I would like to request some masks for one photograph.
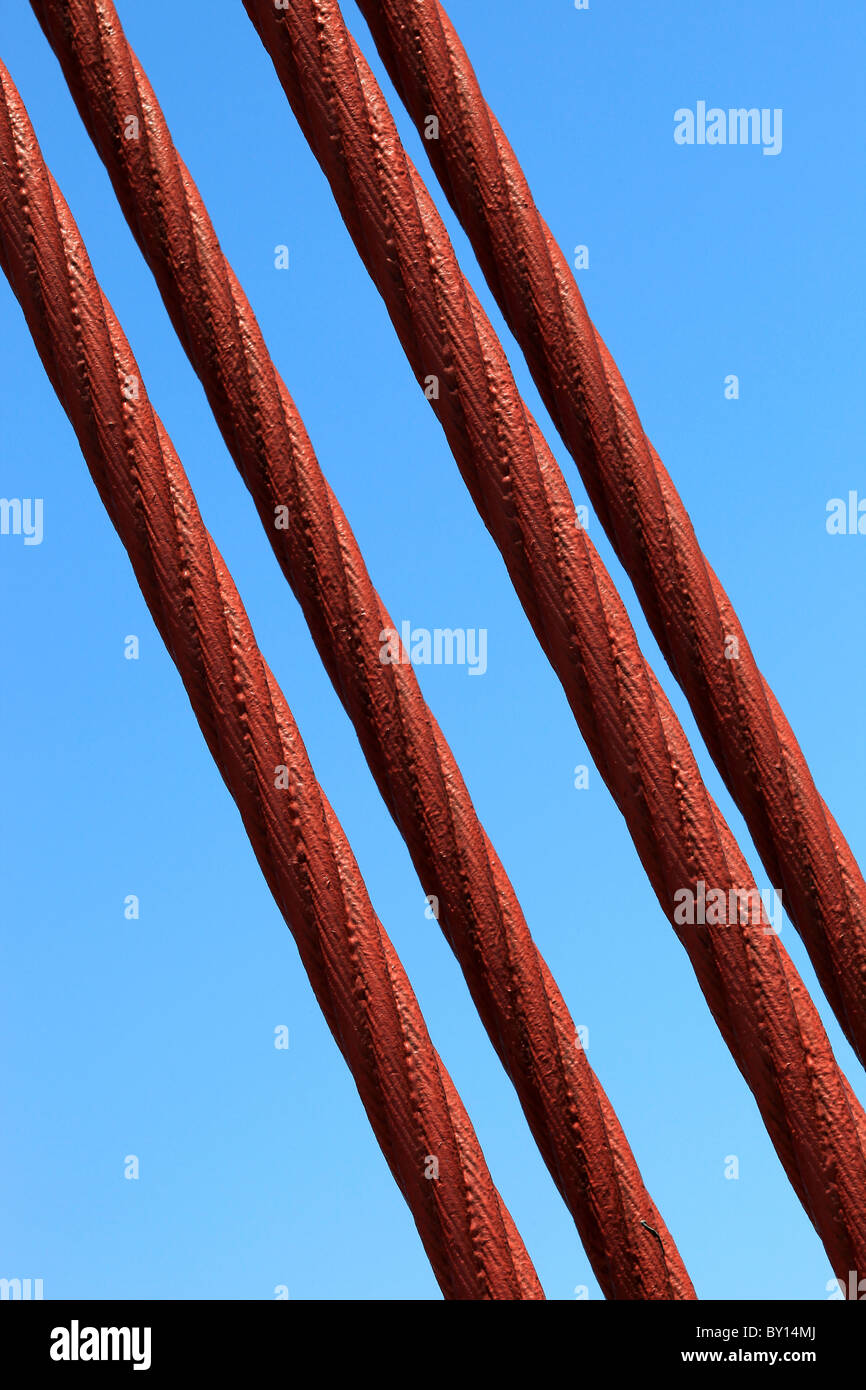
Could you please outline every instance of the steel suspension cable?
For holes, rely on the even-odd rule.
[[[564,1000],[533,941],[511,884],[478,819],[454,756],[421,693],[412,665],[380,661],[381,634],[395,627],[373,585],[347,520],[322,474],[303,422],[270,357],[249,302],[225,259],[198,190],[176,150],[155,94],[127,42],[111,0],[34,0],[33,7],[60,62],[81,115],[112,180],[119,202],[157,282],[174,326],[201,381],[230,452],[250,490],[273,550],[301,605],[329,676],[352,721],[380,791],[409,848],[424,889],[438,900],[439,923],[459,962],[488,1035],[513,1082],[542,1156],[574,1218],[601,1289],[610,1299],[694,1298],[694,1292],[678,1250],[646,1188],[617,1117],[586,1058]],[[275,507],[288,507],[289,528],[274,526]],[[133,115],[140,125],[136,139],[120,138]]]
[[[643,428],[626,385],[587,312],[571,268],[535,204],[523,170],[482,94],[475,71],[439,0],[358,0],[385,66],[413,120],[423,133],[432,117],[438,120],[437,137],[423,140],[430,161],[471,242],[489,286],[521,348],[546,407],[575,462],[606,533],[629,576],[658,644],[689,702],[708,749],[743,816],[772,883],[782,888],[789,916],[802,937],[827,998],[859,1059],[866,1064],[866,883],[847,842],[819,794],[795,735],[760,671],[731,601],[702,551],[683,503]]]
[[[657,896],[687,953],[721,1032],[753,1094],[778,1154],[836,1269],[858,1268],[866,1252],[866,1165],[863,1112],[836,1062],[817,1012],[787,954],[761,912],[758,922],[690,925],[680,920],[674,904],[706,883],[726,899],[756,893],[745,861],[704,784],[677,717],[642,656],[619,594],[576,517],[562,474],[519,395],[499,341],[457,263],[441,219],[405,151],[375,79],[349,35],[336,0],[292,0],[287,10],[276,10],[270,0],[243,0],[307,139],[326,175],[355,245],[383,297],[419,383],[438,380],[441,390],[428,393],[480,515],[496,541],[533,628],[558,675],[599,770],[622,812]]]
[[[372,907],[346,837],[315,777],[285,698],[257,647],[249,621],[224,562],[201,520],[192,490],[163,425],[149,404],[134,356],[94,275],[77,227],[45,164],[25,110],[6,69],[0,63],[0,259],[58,398],[69,416],[100,497],[129,555],[141,591],[183,681],[202,732],[240,813],[262,871],[293,936],[326,1021],[352,1073],[372,1127],[413,1217],[441,1288],[448,1299],[541,1299],[544,1295],[518,1233],[493,1183],[467,1114],[432,1044],[408,979]],[[430,1157],[438,1163],[438,1179],[428,1178]]]

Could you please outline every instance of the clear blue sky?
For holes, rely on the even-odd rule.
[[[0,536],[5,656],[0,1003],[0,1276],[44,1278],[45,1297],[269,1298],[284,1283],[294,1298],[437,1298],[423,1250],[212,761],[5,281],[0,282],[0,493],[45,499],[42,545]],[[864,854],[864,537],[826,534],[826,501],[866,487],[864,443],[862,6],[847,0],[819,9],[805,0],[732,0],[724,6],[596,0],[582,13],[569,0],[450,0],[450,11],[558,241],[591,248],[581,288],[802,745],[823,794],[861,860]],[[593,769],[587,791],[572,786],[586,749],[358,257],[241,4],[119,0],[120,15],[161,103],[391,613],[418,626],[488,628],[488,673],[474,680],[460,667],[421,668],[418,675],[576,1021],[589,1025],[589,1056],[619,1116],[702,1297],[824,1299],[830,1263],[785,1179],[752,1100],[716,1030],[685,956],[657,905],[618,812]],[[442,937],[424,914],[423,893],[287,588],[28,4],[3,5],[0,48],[189,475],[360,865],[550,1299],[599,1288]],[[783,151],[676,146],[673,112],[697,104],[783,108]],[[767,882],[594,518],[590,532],[621,587],[643,643],[690,732],[711,789]],[[782,937],[817,1000],[842,1065],[864,1101],[866,1088],[787,919]],[[517,350],[506,335],[519,381],[545,429],[548,425]],[[467,273],[491,305],[468,247],[446,214]],[[577,501],[585,500],[574,466],[548,429]],[[373,46],[353,4],[345,13],[369,58]],[[397,112],[411,151],[429,177],[418,139]],[[123,660],[125,635],[141,637],[141,660]],[[140,896],[140,920],[124,920],[125,895]],[[290,270],[274,269],[274,246],[290,246]],[[727,374],[740,376],[740,400],[724,400]],[[123,1179],[127,1154],[140,1157],[140,1180]],[[291,1030],[287,1053],[272,1047],[278,1024]],[[724,1179],[726,1156],[739,1156],[740,1179]]]

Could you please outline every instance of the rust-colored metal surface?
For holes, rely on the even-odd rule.
[[[420,130],[432,115],[439,118],[439,138],[423,142],[441,185],[470,239],[490,287],[523,352],[548,411],[577,464],[595,510],[631,580],[661,650],[688,700],[708,748],[743,816],[773,885],[782,889],[787,912],[802,937],[825,993],[855,1052],[866,1063],[866,883],[846,841],[819,794],[794,733],[760,671],[728,595],[703,554],[681,498],[643,429],[626,385],[587,312],[570,267],[535,204],[522,168],[484,97],[465,50],[439,0],[357,0],[396,88]]]
[[[411,1211],[442,1291],[452,1299],[542,1299],[542,1289],[519,1235],[490,1177],[470,1120],[431,1042],[407,977],[376,915],[342,828],[318,784],[285,698],[259,651],[246,614],[224,562],[201,520],[188,480],[160,420],[151,408],[132,352],[97,282],[74,221],[44,162],[19,95],[0,63],[0,257],[52,384],[72,424],[100,496],[128,553],[148,606],[184,683],[201,730],[238,809],[267,882],[290,929],[329,1027],[352,1073],[375,1134]]]
[[[161,108],[108,0],[33,0],[33,7],[52,44],[88,130],[108,170],[125,216],[157,280],[172,321],[202,382],[227,445],[251,492],[271,545],[300,603],[326,669],[351,719],[384,799],[406,841],[425,891],[439,898],[439,922],[460,963],[486,1030],[516,1088],[539,1149],[575,1221],[604,1295],[622,1299],[691,1298],[695,1295],[678,1250],[645,1186],[620,1124],[585,1056],[564,1000],[532,939],[510,882],[475,813],[456,761],[421,693],[412,665],[381,662],[381,632],[395,627],[370,579],[351,529],[322,473],[300,416],[270,357],[247,298],[227,263],[197,188],[174,147]],[[118,140],[117,133],[133,113],[141,121],[138,140]],[[273,526],[277,505],[288,506],[289,528]]]
[[[763,913],[754,925],[687,925],[676,920],[676,895],[704,883],[725,894],[754,891],[747,865],[703,782],[683,731],[640,651],[623,604],[585,532],[576,525],[573,504],[561,473],[517,390],[499,341],[471,289],[462,277],[441,219],[404,150],[382,94],[347,31],[335,0],[293,0],[288,10],[276,10],[270,0],[244,0],[312,150],[323,167],[352,237],[386,304],[419,382],[434,374],[442,389],[432,401],[470,492],[501,553],[535,632],[558,674],[594,759],[623,814],[663,910],[676,929],[726,1043],[751,1088],[780,1159],[838,1272],[861,1267],[866,1256],[866,1164],[863,1111],[842,1074],[806,989]]]

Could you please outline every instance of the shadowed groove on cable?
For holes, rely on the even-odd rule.
[[[321,472],[302,421],[270,358],[249,303],[225,259],[195,184],[175,149],[158,103],[108,0],[57,0],[33,6],[52,44],[88,130],[107,168],[125,215],[156,278],[173,323],[202,382],[227,445],[250,490],[278,560],[301,605],[326,669],[352,721],[385,802],[406,841],[425,891],[439,899],[439,922],[460,963],[487,1033],[514,1084],[540,1151],[576,1223],[602,1290],[610,1298],[694,1298],[694,1291],[672,1238],[646,1189],[619,1122],[581,1047],[563,998],[530,935],[512,886],[475,813],[456,761],[421,693],[412,665],[381,663],[381,632],[395,627],[373,585],[348,523]],[[274,527],[275,505],[289,506],[289,530]],[[139,118],[138,139],[121,139],[129,115]]]
[[[247,615],[221,556],[203,524],[188,480],[161,422],[148,402],[133,354],[96,280],[70,212],[47,169],[19,95],[0,62],[0,258],[58,398],[69,416],[97,489],[132,562],[143,596],[182,678],[205,739],[236,804],[268,884],[293,936],[329,1027],[352,1073],[372,1127],[415,1222],[440,1286],[449,1299],[543,1299],[535,1271],[487,1170],[476,1136],[450,1078],[433,1047],[408,979],[373,909],[343,830],[315,778],[287,703],[256,645]],[[438,1181],[424,1176],[428,1154],[439,1160]],[[139,382],[137,400],[126,400],[123,389],[131,379]],[[287,768],[287,788],[277,790],[275,773]]]
[[[520,398],[501,345],[458,265],[439,213],[407,156],[375,78],[349,35],[336,0],[293,0],[288,10],[275,11],[269,0],[243,0],[307,139],[325,173],[355,245],[382,296],[420,384],[432,373],[441,379],[440,395],[431,400],[473,499],[500,550],[524,609],[566,693],[594,760],[622,812],[662,908],[685,948],[716,1022],[756,1101],[784,1169],[823,1242],[835,1271],[859,1268],[866,1256],[866,1162],[863,1111],[841,1071],[809,994],[761,909],[757,922],[705,927],[677,923],[674,894],[701,881],[724,892],[756,893],[747,865],[721,813],[705,788],[689,744],[664,693],[644,660],[620,597],[584,530],[576,525],[571,495],[541,432]]]
[[[535,204],[521,166],[482,93],[467,54],[439,0],[358,0],[385,66],[414,123],[422,130],[429,116],[439,117],[438,138],[422,141],[430,162],[474,249],[489,286],[526,359],[543,401],[575,462],[611,544],[630,577],[653,634],[687,698],[708,749],[745,821],[772,883],[783,892],[788,915],[802,937],[825,994],[856,1054],[866,1064],[866,883],[847,842],[819,794],[795,735],[758,667],[728,595],[703,554],[683,502],[640,423],[638,413],[612,357],[590,319],[572,271]],[[738,642],[738,660],[726,659],[726,641]]]

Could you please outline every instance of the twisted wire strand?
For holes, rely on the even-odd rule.
[[[644,433],[634,404],[610,353],[590,319],[570,267],[535,204],[523,170],[482,93],[475,71],[439,0],[358,0],[380,55],[409,114],[422,133],[431,115],[439,118],[437,137],[423,143],[441,185],[469,238],[489,286],[525,356],[544,403],[580,471],[589,496],[616,553],[628,574],[659,646],[689,702],[708,749],[743,816],[772,883],[783,889],[789,918],[800,933],[827,998],[857,1055],[866,1064],[866,883],[846,841],[818,791],[790,725],[760,671],[728,595],[703,554],[686,509],[656,451]]]
[[[684,945],[717,1024],[756,1100],[777,1153],[836,1270],[856,1269],[866,1253],[864,1113],[838,1066],[817,1012],[763,910],[737,908],[732,922],[679,921],[685,891],[695,901],[704,886],[738,904],[758,896],[745,861],[703,782],[684,733],[641,652],[615,587],[576,517],[566,484],[536,424],[521,400],[499,341],[460,269],[440,217],[405,152],[376,80],[349,35],[336,0],[296,0],[277,12],[269,0],[243,0],[307,139],[325,173],[355,245],[383,298],[420,384],[436,375],[443,389],[429,396],[476,506],[499,548],[530,622],[556,671],[597,766],[623,815],[661,906]]]
[[[452,1299],[543,1299],[543,1292],[522,1241],[491,1179],[470,1121],[429,1036],[408,979],[373,909],[343,830],[318,784],[285,698],[257,647],[250,623],[221,555],[203,525],[189,482],[161,422],[148,402],[133,354],[93,274],[80,234],[43,160],[23,105],[6,69],[0,63],[0,259],[52,384],[71,421],[99,494],[128,553],[144,597],[183,681],[204,737],[240,813],[262,871],[293,936],[326,1021],[347,1063],[383,1153],[410,1209],[443,1294]],[[429,1158],[438,1162],[438,1181],[427,1178]]]
[[[577,1039],[577,1030],[550,971],[536,948],[507,875],[478,819],[455,758],[424,700],[412,665],[380,661],[381,634],[395,628],[368,574],[351,529],[322,473],[300,416],[270,357],[249,303],[226,260],[195,184],[175,148],[160,107],[109,0],[34,0],[33,7],[56,53],[90,136],[107,167],[122,209],[157,281],[174,326],[201,380],[230,452],[250,490],[275,555],[300,604],[329,675],[352,721],[380,791],[407,844],[426,893],[438,898],[440,925],[461,965],[480,1017],[520,1099],[538,1147],[574,1219],[601,1288],[611,1299],[694,1298],[694,1291],[677,1248],[646,1188],[621,1126]],[[289,529],[274,527],[275,506],[289,507]],[[140,122],[137,139],[121,138],[131,115]]]

